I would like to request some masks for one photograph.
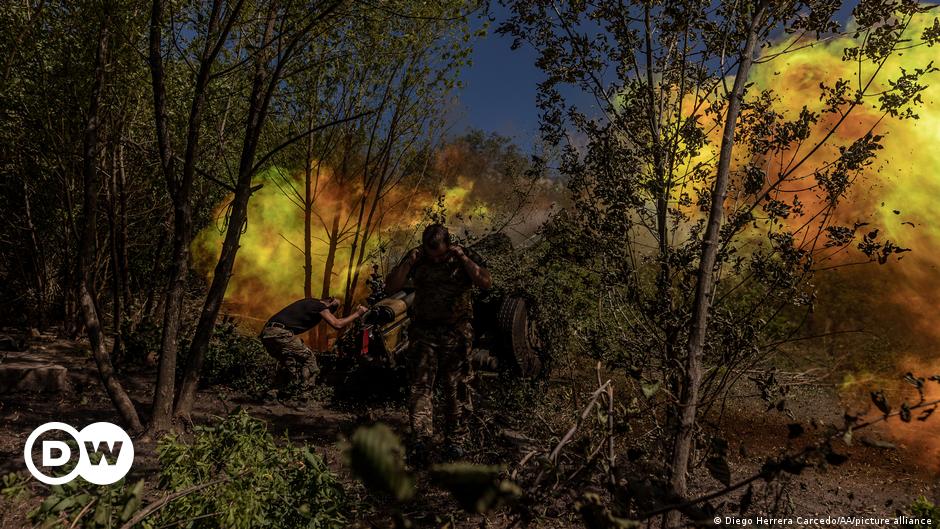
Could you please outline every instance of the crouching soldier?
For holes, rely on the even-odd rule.
[[[409,349],[406,354],[410,391],[410,418],[413,438],[412,453],[415,463],[424,464],[434,436],[434,389],[440,386],[444,400],[443,431],[447,443],[444,450],[452,456],[460,454],[453,441],[464,433],[465,426],[461,422],[470,405],[470,356],[473,340],[472,319],[473,315],[472,286],[487,289],[491,287],[491,277],[482,258],[471,250],[452,244],[447,229],[439,224],[432,224],[424,230],[420,247],[411,250],[386,278],[386,292],[395,292],[401,289],[409,277],[413,278],[415,298],[411,307],[411,324],[409,328]]]
[[[303,342],[298,336],[324,321],[335,329],[342,329],[365,313],[367,309],[360,305],[349,317],[337,318],[333,313],[341,306],[338,299],[331,297],[323,299],[308,298],[296,301],[285,307],[271,317],[260,334],[260,338],[267,352],[278,361],[278,369],[275,379],[278,400],[287,400],[299,397],[307,397],[319,370],[314,353]]]

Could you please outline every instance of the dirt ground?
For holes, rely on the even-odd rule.
[[[858,435],[852,446],[838,448],[850,457],[844,465],[828,471],[809,469],[764,494],[767,508],[797,516],[895,516],[921,495],[936,503],[940,502],[940,460],[926,459],[922,443],[908,443],[893,436],[882,426]],[[83,345],[45,335],[30,341],[30,358],[45,358],[67,368],[73,391],[50,395],[21,393],[0,395],[0,475],[25,470],[22,452],[25,439],[34,428],[50,420],[82,425],[101,420],[114,421],[114,413],[97,379],[94,364]],[[294,442],[304,441],[316,447],[345,483],[356,486],[343,464],[342,442],[360,424],[380,421],[403,433],[408,418],[402,404],[336,405],[315,401],[300,409],[279,404],[252,402],[217,387],[200,393],[194,417],[196,423],[206,422],[239,406],[268,423],[272,433],[286,432]],[[832,385],[799,385],[790,396],[790,415],[767,411],[756,398],[732,398],[721,416],[716,416],[728,440],[732,478],[736,480],[755,472],[766,457],[792,450],[805,440],[787,440],[787,423],[812,419],[841,425],[843,410],[859,403],[842,401]],[[480,527],[480,519],[465,516],[445,495],[431,491],[414,508],[437,514],[435,524],[446,519],[456,527]],[[134,440],[136,456],[130,479],[152,477],[157,468],[154,440],[145,437]],[[126,373],[123,378],[130,395],[144,412],[150,396],[151,373]],[[0,507],[0,528],[29,527],[24,518],[29,506]],[[699,493],[721,487],[700,467],[691,481]],[[550,510],[541,527],[581,527],[562,515],[552,518]],[[488,527],[502,527],[499,514],[491,516]],[[718,506],[718,512],[733,514],[732,505]],[[8,353],[8,361],[20,353]]]

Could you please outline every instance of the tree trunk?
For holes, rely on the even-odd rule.
[[[758,38],[759,27],[763,20],[768,3],[764,0],[756,8],[750,24],[747,40],[741,55],[732,90],[730,94],[723,132],[715,183],[712,190],[712,198],[706,230],[703,237],[698,276],[692,309],[683,387],[680,396],[679,423],[675,438],[671,467],[672,474],[671,481],[674,492],[680,497],[684,497],[688,490],[687,475],[691,456],[703,368],[703,353],[707,330],[708,318],[715,281],[714,271],[716,260],[725,199],[727,195],[735,129],[747,80]],[[673,510],[668,517],[667,525],[676,527],[680,514]]]
[[[176,416],[189,417],[195,400],[201,370],[205,355],[232,272],[242,233],[247,221],[248,203],[253,191],[252,182],[255,172],[256,155],[272,97],[283,72],[295,49],[317,24],[336,9],[343,0],[335,0],[323,8],[307,25],[298,30],[278,54],[278,59],[271,65],[274,50],[268,45],[274,34],[279,7],[278,2],[270,2],[265,22],[264,36],[260,44],[265,51],[257,56],[253,85],[249,99],[244,139],[231,211],[221,251],[189,351],[189,360],[175,405]]]
[[[122,419],[132,431],[140,431],[141,423],[133,403],[116,377],[109,354],[105,346],[93,290],[93,268],[97,235],[96,219],[98,182],[97,167],[99,112],[101,92],[105,74],[105,66],[109,33],[109,18],[106,17],[100,32],[96,55],[95,77],[83,141],[83,177],[84,181],[83,204],[84,225],[79,243],[79,302],[83,320],[100,377],[106,390]]]
[[[339,242],[339,235],[340,213],[336,212],[332,220],[331,230],[329,234],[328,249],[325,261],[324,268],[322,288],[322,297],[326,297],[330,296],[331,285],[335,260]]]
[[[271,91],[265,89],[271,81],[266,66],[267,54],[260,54],[256,65],[245,130],[245,135],[239,165],[238,178],[231,206],[231,210],[221,251],[200,316],[189,351],[189,360],[175,405],[176,416],[190,417],[198,386],[199,378],[205,355],[233,268],[243,228],[247,220],[247,208],[252,189],[251,183],[258,144],[267,113]],[[273,3],[269,8],[266,24],[264,43],[269,42],[274,29],[277,9]]]
[[[312,221],[314,200],[315,196],[313,188],[313,137],[311,134],[306,144],[304,194],[304,282],[304,298],[313,298],[312,285]],[[321,332],[316,325],[307,332],[307,343],[319,344]],[[311,112],[311,117],[308,123],[308,128],[312,128],[313,117]]]
[[[37,230],[33,220],[28,186],[25,177],[22,182],[25,211],[25,217],[29,234],[31,249],[31,261],[36,290],[38,295],[37,300],[36,314],[38,319],[37,326],[40,329],[44,329],[47,321],[47,301],[48,283],[46,275],[46,263],[44,253],[37,237]]]
[[[167,118],[165,81],[161,51],[163,4],[162,0],[154,0],[151,16],[149,48],[152,83],[154,92],[158,142],[167,185],[174,204],[174,230],[172,262],[165,300],[158,375],[153,404],[152,430],[159,432],[169,429],[171,425],[175,392],[175,381],[182,308],[192,235],[192,213],[190,201],[200,137],[203,112],[212,66],[232,25],[226,25],[220,36],[216,35],[221,16],[221,2],[217,0],[212,3],[211,13],[207,23],[206,42],[202,52],[194,86],[193,99],[189,114],[182,172],[178,182],[173,167],[173,156],[169,143],[169,128]],[[240,3],[229,16],[236,17]]]
[[[305,188],[304,209],[304,276],[304,296],[308,298],[312,297],[312,217],[313,209],[312,170],[312,160],[311,151],[308,145],[305,167],[305,179],[304,184]]]
[[[339,232],[340,214],[338,210],[334,215],[332,222],[331,231],[329,232],[328,249],[325,261],[321,294],[321,298],[326,298],[330,296],[331,283],[340,234]],[[317,328],[318,334],[316,340],[320,351],[328,349],[329,343],[329,330],[323,322]]]
[[[157,264],[162,261],[162,255],[165,247],[168,234],[165,228],[160,230],[160,235],[158,239],[152,255],[152,262],[155,266],[152,270],[151,276],[147,278],[147,291],[145,297],[144,303],[138,314],[134,319],[135,327],[144,318],[152,318],[155,312],[155,307],[161,305],[155,301],[158,287],[162,282]]]
[[[116,141],[111,146],[111,151],[108,155],[109,178],[108,183],[108,234],[112,275],[110,287],[112,298],[112,330],[113,336],[112,357],[119,369],[123,362],[122,323],[125,306],[123,300],[123,264],[120,258],[120,249],[118,221],[119,210],[117,192],[117,184]]]
[[[128,250],[127,196],[126,185],[126,175],[124,157],[123,137],[119,137],[119,141],[116,147],[117,165],[116,170],[118,202],[118,257],[122,288],[122,298],[124,303],[125,311],[130,312],[132,307],[132,298],[130,282],[130,270]]]
[[[157,432],[168,430],[171,425],[179,336],[182,323],[181,318],[186,276],[188,272],[189,246],[191,230],[191,210],[188,198],[174,200],[174,229],[172,259],[169,280],[164,298],[164,314],[161,335],[161,346],[157,380],[153,404],[152,429]]]
[[[77,302],[78,292],[77,286],[81,281],[80,277],[74,277],[75,273],[80,267],[77,262],[73,262],[70,256],[71,252],[67,250],[63,256],[64,298],[63,332],[66,337],[74,339],[80,331],[80,309]],[[70,250],[73,246],[73,241],[79,238],[75,231],[73,219],[73,201],[70,187],[66,181],[64,186],[65,204],[65,214],[62,222],[64,246]]]

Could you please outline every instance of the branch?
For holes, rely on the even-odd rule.
[[[230,481],[247,473],[247,470],[233,476],[229,475],[215,480],[194,486],[166,496],[162,499],[148,505],[119,528],[122,529],[131,529],[151,514],[161,509],[171,502],[181,497],[206,488],[215,485]]]
[[[374,110],[369,110],[350,117],[335,120],[331,122],[314,127],[291,137],[286,140],[261,157],[251,170],[252,174],[256,173],[269,160],[276,154],[293,143],[307,136],[320,130],[363,117],[370,114],[374,113]]]
[[[639,519],[644,520],[674,510],[679,510],[723,496],[758,480],[770,477],[766,469],[762,469],[759,473],[734,483],[727,487],[684,502],[665,506],[643,514]],[[812,454],[834,439],[844,436],[847,431],[855,431],[885,421],[891,417],[900,415],[902,411],[895,411],[871,420],[839,430],[824,440],[811,445],[792,457],[804,457]],[[940,405],[940,399],[922,402],[909,408],[910,411]]]

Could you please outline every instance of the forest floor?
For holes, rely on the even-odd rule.
[[[921,495],[935,503],[940,502],[940,458],[915,437],[908,439],[891,434],[890,426],[878,426],[858,435],[852,446],[838,448],[850,458],[843,465],[824,471],[812,468],[775,484],[759,497],[755,496],[754,512],[789,516],[896,516]],[[22,452],[25,439],[35,427],[53,420],[81,426],[96,421],[118,421],[97,379],[95,366],[83,344],[44,335],[29,341],[30,356],[50,359],[68,368],[74,391],[64,394],[49,395],[18,393],[0,395],[0,473],[25,471]],[[218,387],[201,391],[193,422],[205,423],[240,406],[267,423],[272,433],[286,432],[292,441],[309,443],[321,453],[351,491],[363,492],[346,468],[343,459],[343,441],[360,425],[380,421],[402,433],[406,430],[407,416],[403,403],[339,404],[330,401],[312,402],[301,408],[275,403],[254,402]],[[734,480],[757,472],[765,458],[794,450],[805,439],[788,440],[788,424],[798,421],[841,425],[844,409],[862,405],[848,401],[833,383],[811,383],[794,386],[787,405],[791,415],[768,411],[761,400],[747,396],[730,399],[722,414],[713,414],[729,442],[728,456]],[[446,494],[430,486],[418,487],[424,491],[408,511],[420,526],[480,527],[480,519],[463,514]],[[151,485],[158,469],[154,439],[135,439],[135,462],[129,479],[146,478]],[[563,505],[575,498],[559,497],[558,508],[547,508],[534,527],[583,527]],[[152,393],[152,373],[126,373],[123,379],[130,394],[143,411]],[[475,452],[475,459],[512,465],[525,453],[512,441],[494,450]],[[31,505],[1,505],[6,500],[0,497],[0,525],[5,529],[28,527],[25,516]],[[544,439],[508,419],[488,422],[502,425],[504,436],[519,440]],[[531,414],[553,429],[561,428],[570,415],[553,419],[552,406],[535,406]],[[722,487],[701,467],[693,475],[694,493],[703,493]],[[500,380],[493,378],[482,383],[479,413],[499,414],[500,403],[486,400],[486,392]],[[551,380],[549,390],[564,393],[569,380]],[[489,528],[506,526],[504,516],[498,513],[489,517]],[[380,520],[374,512],[353,513],[355,518]],[[717,512],[730,515],[736,511],[729,504]],[[428,478],[418,474],[419,486]]]

